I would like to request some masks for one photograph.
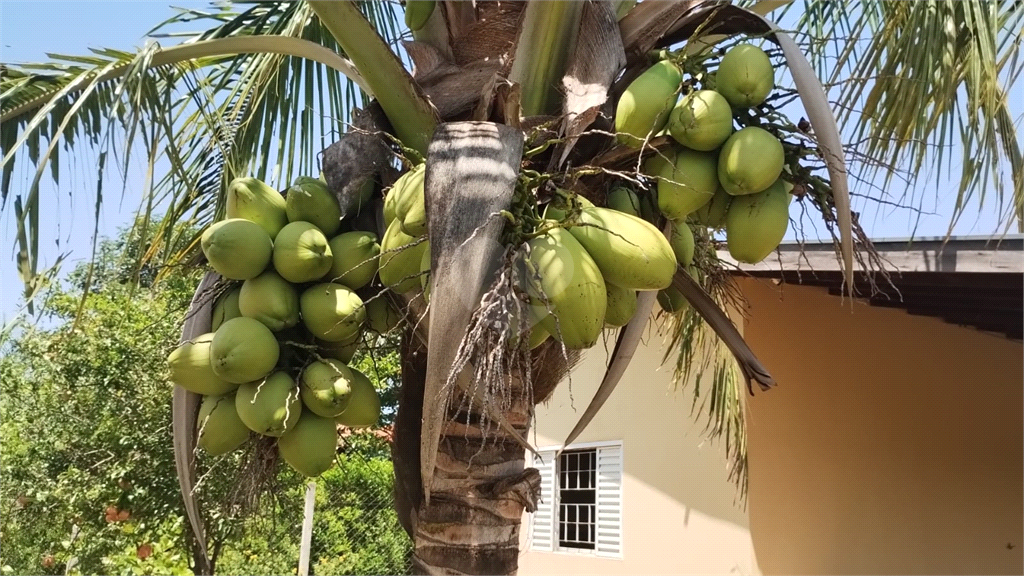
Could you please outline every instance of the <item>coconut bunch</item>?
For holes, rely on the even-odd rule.
[[[742,43],[727,50],[712,73],[701,65],[667,55],[638,76],[626,89],[616,108],[615,126],[618,143],[639,149],[656,136],[669,136],[672,144],[645,159],[640,171],[655,183],[649,191],[653,200],[626,188],[611,191],[608,204],[637,213],[648,201],[672,223],[671,239],[681,263],[696,278],[697,271],[690,268],[693,259],[694,227],[703,227],[710,233],[724,229],[729,253],[736,261],[753,264],[763,260],[778,247],[788,228],[793,176],[789,166],[799,158],[788,158],[775,124],[757,121],[773,111],[766,103],[775,85],[775,72],[768,54],[752,44]],[[686,307],[680,292],[671,287],[659,294],[659,302],[670,312]],[[684,67],[692,77],[684,82]]]
[[[202,396],[197,422],[198,446],[214,457],[239,449],[253,433],[274,438],[283,461],[305,476],[318,476],[334,465],[338,426],[365,427],[374,425],[380,417],[380,397],[368,377],[348,364],[363,341],[364,330],[383,334],[397,326],[400,317],[373,289],[381,251],[375,233],[358,230],[345,231],[340,206],[321,179],[303,177],[296,180],[284,195],[256,178],[238,178],[228,186],[226,218],[211,225],[201,237],[201,246],[210,266],[228,282],[213,306],[211,331],[179,346],[168,357],[171,382]]]
[[[766,103],[775,85],[775,71],[767,52],[745,42],[727,50],[713,72],[706,70],[706,63],[666,53],[628,85],[617,104],[615,119],[616,143],[638,151],[650,149],[649,142],[659,136],[669,137],[670,144],[647,156],[640,166],[640,179],[632,183],[612,180],[602,208],[577,192],[558,188],[541,210],[542,221],[519,232],[526,247],[522,286],[529,298],[534,326],[528,342],[535,348],[551,336],[572,350],[591,347],[605,328],[625,326],[636,312],[638,291],[656,290],[661,308],[677,315],[687,310],[689,302],[671,283],[677,267],[682,267],[700,284],[701,274],[694,262],[696,244],[707,244],[714,232],[724,230],[730,255],[739,262],[759,263],[778,247],[788,228],[793,166],[800,158],[788,157],[774,124],[757,120],[774,111]],[[421,233],[418,211],[410,234]],[[654,225],[667,219],[664,232]],[[422,262],[430,262],[427,248]]]

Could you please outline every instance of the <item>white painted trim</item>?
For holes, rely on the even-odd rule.
[[[575,556],[584,556],[609,560],[623,560],[625,525],[625,461],[624,440],[608,440],[572,444],[568,445],[552,445],[535,448],[538,453],[552,451],[557,454],[559,450],[595,449],[613,447],[617,447],[619,451],[620,464],[619,507],[619,552],[615,554],[598,553],[597,549],[591,550],[567,548],[559,548],[557,541],[559,489],[557,458],[552,463],[553,485],[551,550],[538,550],[533,547],[533,514],[530,518],[530,531],[527,544],[530,551],[539,553]],[[600,473],[599,460],[595,454],[595,474]],[[530,454],[531,464],[536,456]]]
[[[575,443],[568,446],[562,445],[552,445],[541,447],[536,447],[537,452],[552,450],[556,451],[566,449],[564,450],[586,449],[604,447],[619,446],[620,448],[624,445],[622,440],[610,440],[606,441],[600,441],[580,443]]]

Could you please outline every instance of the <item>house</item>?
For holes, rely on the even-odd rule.
[[[744,507],[728,477],[722,446],[706,441],[691,414],[691,387],[672,389],[673,358],[663,363],[664,344],[656,320],[615,392],[576,444],[567,447],[557,464],[552,457],[590,400],[602,376],[607,355],[595,349],[537,412],[535,445],[540,447],[543,501],[537,513],[524,515],[519,574],[1020,574],[1024,569],[1022,427],[1024,236],[1012,236],[998,244],[980,238],[875,242],[892,278],[872,297],[866,277],[857,275],[858,300],[845,297],[832,245],[781,246],[778,257],[736,273],[747,307],[736,320],[747,342],[780,386],[747,399],[749,493]]]

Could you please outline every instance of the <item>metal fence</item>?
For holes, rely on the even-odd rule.
[[[379,431],[352,435],[344,438],[337,457],[337,466],[313,481],[295,476],[286,478],[260,511],[245,522],[237,536],[228,538],[216,564],[216,574],[283,574],[350,575],[409,574],[411,569],[411,541],[399,523],[393,504],[393,470],[386,439]],[[311,517],[304,512],[309,504],[313,504]]]

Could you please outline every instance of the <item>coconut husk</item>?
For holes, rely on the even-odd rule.
[[[520,29],[521,20],[526,2],[477,2],[477,16],[473,22],[467,22],[465,6],[470,2],[453,2],[462,5],[460,15],[462,24],[458,27],[460,33],[455,33],[455,28],[449,21],[449,28],[452,32],[453,41],[452,46],[455,63],[461,66],[487,59],[496,60],[502,55],[511,53]]]
[[[500,62],[497,58],[477,61],[459,65],[447,60],[437,48],[428,44],[417,42],[405,42],[404,45],[414,65],[414,77],[427,97],[435,107],[442,118],[451,119],[472,110],[487,91],[486,88],[493,80],[500,67]]]
[[[321,163],[328,190],[339,200],[343,218],[354,215],[358,209],[360,194],[367,179],[376,180],[381,172],[389,167],[392,154],[388,139],[383,135],[391,131],[391,127],[381,107],[374,101],[364,109],[353,109],[352,114],[352,126],[339,140],[324,150]]]
[[[580,28],[573,53],[570,57],[566,73],[562,80],[565,96],[563,111],[565,117],[563,130],[566,141],[558,146],[551,160],[557,166],[563,165],[583,131],[597,119],[603,105],[607,101],[609,89],[619,72],[627,62],[613,6],[611,2],[590,2],[585,5],[580,23]]]
[[[420,449],[421,480],[425,499],[428,503],[441,429],[451,389],[447,387],[457,352],[454,343],[462,342],[474,311],[493,271],[495,261],[502,248],[499,239],[505,221],[494,216],[510,206],[522,157],[523,133],[507,126],[479,122],[459,122],[438,125],[429,148],[424,186],[431,252],[431,306],[426,373],[423,412]]]

